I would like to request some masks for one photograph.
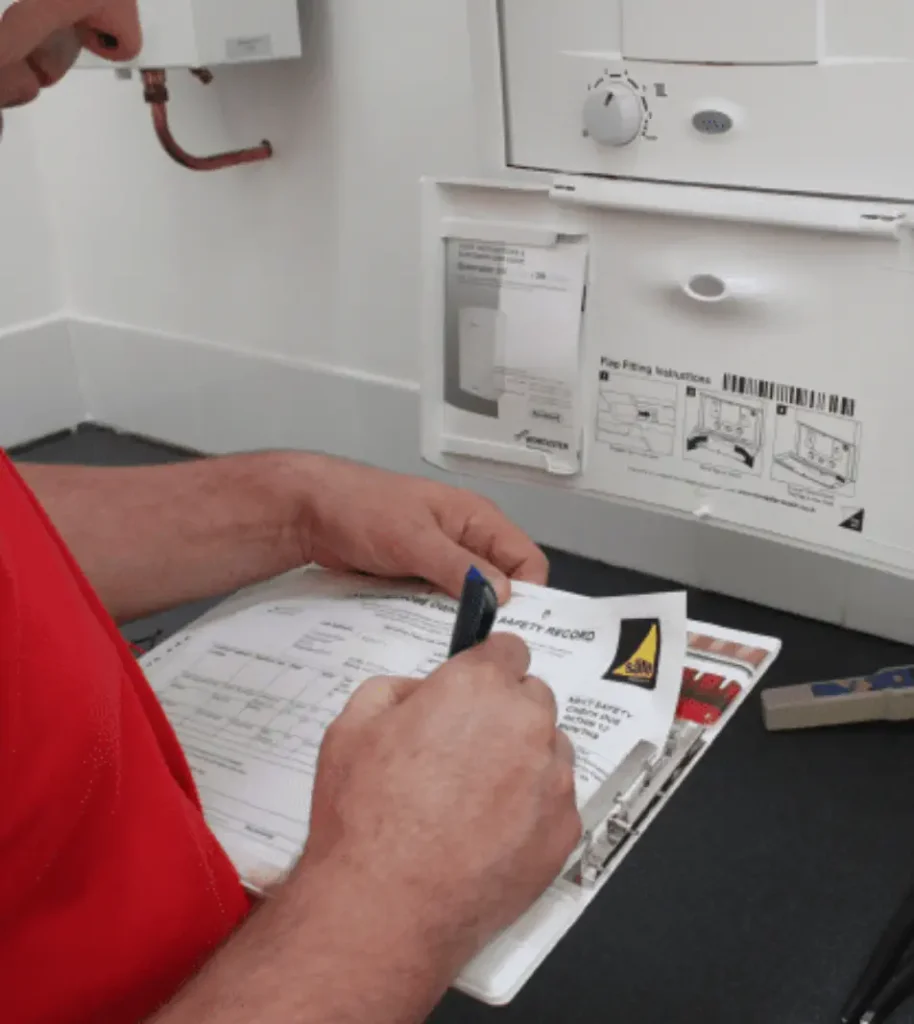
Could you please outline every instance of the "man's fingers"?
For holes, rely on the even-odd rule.
[[[470,568],[474,567],[482,573],[495,589],[500,605],[510,598],[510,584],[504,573],[486,559],[454,541],[441,529],[431,528],[414,538],[412,548],[415,572],[440,588],[454,598],[460,597],[466,575]]]
[[[14,108],[30,102],[36,98],[40,90],[39,84],[36,80],[35,75],[26,63],[21,62],[5,67],[0,66],[0,105],[7,108]]]
[[[502,529],[496,533],[489,551],[489,557],[498,566],[503,569],[511,579],[545,586],[548,580],[549,566],[547,555],[518,527],[510,523],[511,529],[510,533]]]
[[[534,546],[523,562],[518,565],[510,574],[511,578],[520,581],[543,585],[547,584],[549,573],[549,564],[547,556],[539,547]]]
[[[365,681],[350,698],[337,721],[347,728],[353,727],[357,728],[403,702],[420,687],[424,680],[404,677],[375,677]]]
[[[105,60],[119,62],[131,60],[139,55],[143,41],[138,19],[134,20],[116,19],[93,19],[90,23],[77,26],[77,32],[83,47]]]
[[[533,700],[548,710],[553,721],[558,720],[558,707],[553,690],[542,680],[535,676],[528,676],[523,680],[521,691],[527,698]],[[573,766],[575,762],[575,749],[569,737],[561,729],[556,729],[555,738],[555,751],[557,756]]]
[[[556,754],[573,766],[576,760],[576,754],[575,749],[570,739],[565,732],[561,730],[557,730],[556,747]]]
[[[72,28],[78,35],[82,43],[103,57],[120,61],[130,59],[138,53],[141,47],[141,33],[135,0],[20,0],[7,9],[0,19],[0,66],[24,60],[56,32]],[[106,36],[103,44],[100,34]]]
[[[55,33],[33,51],[27,62],[35,73],[43,87],[47,87],[59,81],[73,65],[79,54],[81,47],[79,40],[72,31],[60,31]]]
[[[465,520],[461,534],[461,543],[466,549],[491,563],[508,578],[538,584],[545,584],[548,577],[548,561],[545,555],[523,530],[506,517],[493,503],[468,492],[466,499],[469,506],[465,512]]]
[[[496,633],[491,636],[483,643],[461,654],[447,664],[459,664],[462,671],[474,672],[486,665],[494,665],[505,674],[507,678],[514,682],[519,682],[525,678],[530,664],[530,650],[520,637],[512,634]]]
[[[532,700],[548,710],[554,721],[557,717],[558,711],[554,694],[551,688],[540,678],[528,675],[523,679],[522,692],[527,698]]]

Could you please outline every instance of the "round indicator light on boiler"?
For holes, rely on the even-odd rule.
[[[717,136],[729,133],[734,127],[733,117],[724,110],[710,108],[697,111],[692,118],[692,124],[695,130],[701,134],[711,136]]]

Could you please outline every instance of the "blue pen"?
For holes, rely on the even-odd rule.
[[[497,596],[494,589],[487,579],[475,567],[471,567],[466,576],[458,608],[448,656],[453,657],[485,641],[490,634],[497,614],[498,604]]]

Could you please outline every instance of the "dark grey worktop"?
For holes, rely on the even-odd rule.
[[[757,693],[753,694],[582,919],[511,1006],[494,1011],[458,994],[449,994],[433,1017],[434,1024],[554,1024],[835,1024],[842,1001],[894,905],[914,880],[914,726],[871,726],[774,736],[763,731]],[[689,597],[690,617],[782,638],[785,648],[762,686],[831,678],[914,661],[912,649],[714,595],[692,591]],[[36,460],[117,464],[168,461],[179,456],[173,450],[91,428],[38,446],[25,456]],[[554,551],[551,585],[591,595],[649,592],[674,585]],[[144,637],[160,627],[173,631],[199,611],[195,607],[128,628],[130,637]],[[896,1014],[892,1024],[914,1024],[914,1006]]]

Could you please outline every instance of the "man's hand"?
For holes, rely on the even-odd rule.
[[[530,654],[520,638],[498,635],[441,667],[426,680],[376,679],[364,684],[328,731],[322,748],[313,800],[310,838],[300,870],[304,873],[332,862],[341,863],[383,915],[391,935],[410,933],[429,959],[443,958],[454,973],[496,932],[518,918],[552,882],[580,837],[581,825],[574,798],[573,747],[556,725],[556,707],[552,691],[540,680],[526,675]]]
[[[530,655],[517,637],[499,635],[448,663],[424,680],[375,679],[360,688],[326,734],[319,760],[308,845],[297,870],[156,1019],[156,1024],[290,1024],[420,1024],[461,968],[493,934],[516,919],[554,879],[580,836],[581,824],[575,805],[571,743],[556,727],[555,699],[545,683],[526,675]]]
[[[467,570],[473,563],[491,580],[502,602],[510,596],[510,579],[545,584],[549,566],[541,550],[489,500],[473,493],[422,479],[403,476],[340,460],[309,456],[303,518],[303,546],[307,559],[331,569],[351,569],[389,578],[423,577],[453,596],[459,595]]]
[[[545,584],[548,568],[544,554],[489,501],[470,492],[325,456],[299,452],[268,452],[149,467],[103,468],[22,464],[20,470],[112,614],[123,622],[189,601],[221,595],[313,561],[332,569],[351,569],[389,578],[423,577],[456,597],[471,563],[489,576],[503,602],[510,596],[510,578]]]

